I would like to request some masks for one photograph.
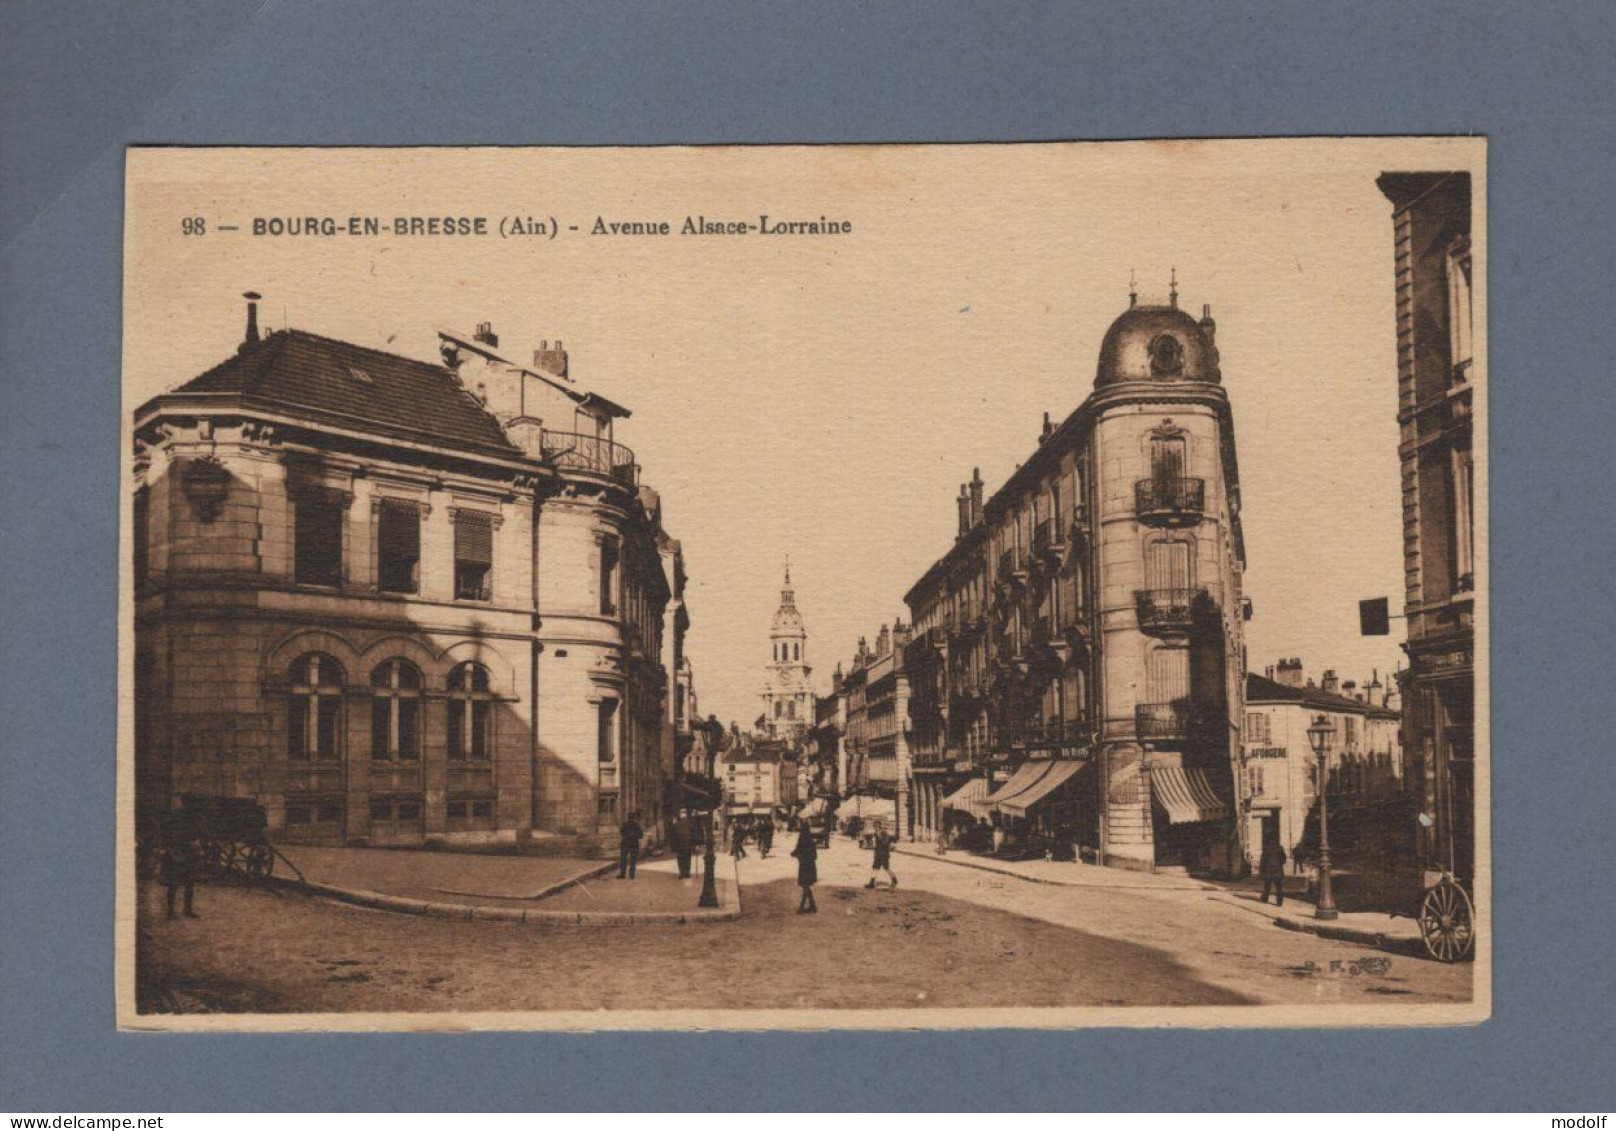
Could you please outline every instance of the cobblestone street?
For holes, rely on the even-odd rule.
[[[281,892],[214,883],[199,890],[200,920],[164,920],[160,913],[161,888],[142,891],[140,1000],[142,1010],[303,1012],[370,1011],[1110,1006],[1453,1002],[1467,999],[1471,970],[1279,930],[1266,920],[1179,884],[1093,869],[1094,887],[1054,887],[908,855],[897,857],[899,889],[864,890],[870,856],[843,839],[820,858],[819,916],[797,916],[793,861],[785,853],[741,861],[745,915],[739,922],[637,927],[558,927],[435,919],[379,912]],[[654,876],[672,866],[659,861],[646,867]]]

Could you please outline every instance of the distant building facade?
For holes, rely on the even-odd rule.
[[[794,749],[784,740],[752,738],[735,744],[719,756],[726,812],[731,815],[763,815],[779,810],[791,811],[799,800],[799,765]]]
[[[1325,671],[1318,685],[1304,680],[1300,659],[1288,657],[1262,675],[1249,673],[1246,682],[1244,739],[1241,758],[1243,815],[1248,826],[1245,840],[1248,865],[1257,868],[1265,842],[1279,843],[1298,871],[1310,822],[1317,822],[1318,764],[1307,731],[1320,716],[1335,730],[1327,756],[1329,801],[1333,824],[1338,828],[1344,810],[1391,801],[1402,796],[1404,776],[1400,712],[1393,707],[1396,693],[1383,688],[1377,675],[1361,689],[1351,681],[1339,683],[1335,671]],[[1336,848],[1347,851],[1355,848],[1336,836]]]
[[[1388,172],[1377,184],[1393,205],[1398,355],[1398,412],[1402,485],[1408,668],[1404,696],[1406,746],[1426,817],[1421,853],[1432,868],[1452,866],[1461,877],[1473,876],[1475,829],[1475,596],[1477,585],[1473,443],[1473,400],[1482,362],[1474,347],[1470,175],[1462,172]]]
[[[1176,287],[1168,305],[1131,305],[1112,325],[1101,345],[1094,390],[1062,424],[1046,422],[1036,447],[1001,489],[985,501],[979,474],[960,489],[958,539],[905,596],[914,620],[908,675],[914,724],[915,825],[921,836],[937,836],[947,809],[962,808],[1003,836],[1084,853],[1119,867],[1234,870],[1243,854],[1235,788],[1243,707],[1244,554],[1233,426],[1209,311],[1199,320],[1178,309]]]
[[[133,509],[137,795],[160,806],[172,792],[247,796],[265,805],[271,834],[280,839],[332,844],[506,844],[531,849],[593,850],[633,810],[654,830],[663,808],[671,672],[663,662],[671,593],[658,502],[612,429],[628,410],[575,384],[560,346],[539,350],[530,368],[504,359],[492,328],[440,335],[442,361],[428,363],[292,329],[260,336],[251,302],[246,337],[233,357],[135,410]]]

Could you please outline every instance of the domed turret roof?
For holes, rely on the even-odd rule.
[[[1130,307],[1111,324],[1100,349],[1095,385],[1099,387],[1122,382],[1169,381],[1220,382],[1219,355],[1214,343],[1215,326],[1208,312],[1200,322],[1176,306],[1138,305]]]
[[[802,618],[795,605],[794,594],[788,566],[787,568],[781,593],[781,602],[773,620],[771,635],[805,636],[805,628]]]

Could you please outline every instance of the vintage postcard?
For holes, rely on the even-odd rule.
[[[133,148],[126,158],[118,1006],[127,1029],[478,1029],[1445,1025],[1490,1015],[1485,141],[1475,138],[1326,138],[944,146],[323,149]]]

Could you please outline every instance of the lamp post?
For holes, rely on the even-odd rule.
[[[1321,713],[1307,730],[1309,741],[1318,760],[1318,783],[1320,827],[1318,894],[1314,918],[1321,920],[1335,920],[1339,913],[1333,898],[1327,816],[1328,752],[1336,727]]]
[[[715,810],[709,808],[703,858],[703,878],[701,894],[698,903],[699,908],[717,908],[719,904],[716,888],[716,858],[715,841],[716,829]]]

